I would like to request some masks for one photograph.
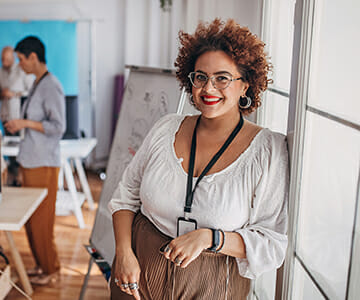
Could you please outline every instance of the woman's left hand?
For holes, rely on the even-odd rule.
[[[12,119],[14,120],[7,121],[4,125],[7,131],[8,131],[13,134],[24,128],[25,128],[25,121],[27,120],[19,119]]]
[[[200,255],[203,250],[208,248],[211,246],[212,238],[212,233],[210,229],[203,228],[195,230],[180,236],[172,240],[164,250],[164,256],[174,262],[178,266],[185,268],[194,260]]]

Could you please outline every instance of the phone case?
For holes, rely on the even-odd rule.
[[[186,219],[183,217],[179,217],[177,221],[177,236],[179,236],[185,234],[189,232],[197,229],[197,221],[193,219]]]

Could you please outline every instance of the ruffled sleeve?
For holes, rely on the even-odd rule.
[[[280,267],[285,257],[287,245],[287,206],[289,178],[288,163],[288,155],[286,139],[283,135],[275,133],[271,133],[268,138],[260,154],[260,174],[258,182],[255,186],[250,205],[250,216],[249,221],[243,228],[236,230],[242,237],[244,241],[246,249],[246,259],[237,259],[240,275],[252,279],[267,271]]]
[[[120,210],[129,210],[136,213],[140,208],[141,204],[140,195],[140,187],[144,171],[151,155],[152,146],[161,136],[162,129],[168,125],[175,116],[174,114],[169,114],[158,121],[149,132],[133,158],[123,173],[122,178],[114,192],[113,196],[108,205],[109,210],[112,214]]]

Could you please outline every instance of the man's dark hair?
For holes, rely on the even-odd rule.
[[[46,63],[45,56],[45,47],[41,40],[38,38],[34,36],[28,36],[23,39],[19,42],[17,44],[15,48],[15,52],[18,52],[25,55],[25,57],[29,57],[29,55],[33,52],[36,54],[40,62],[45,63]]]

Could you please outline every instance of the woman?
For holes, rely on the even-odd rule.
[[[180,85],[191,94],[192,103],[201,112],[200,116],[188,116],[168,115],[161,119],[149,133],[136,155],[126,170],[109,206],[112,211],[116,246],[116,256],[114,261],[111,288],[113,299],[158,299],[245,299],[250,289],[250,280],[264,272],[279,267],[284,259],[287,243],[286,231],[287,220],[288,155],[284,136],[270,131],[243,119],[243,115],[247,115],[260,106],[260,94],[267,88],[269,67],[264,50],[264,44],[246,28],[241,27],[232,20],[228,20],[225,24],[217,19],[208,25],[200,24],[193,35],[180,32],[181,47],[175,64]]]
[[[24,187],[40,187],[47,188],[47,196],[30,218],[26,224],[26,232],[36,265],[34,269],[28,270],[28,275],[33,276],[30,280],[33,284],[46,285],[56,278],[60,268],[60,264],[54,240],[55,207],[60,163],[60,146],[59,142],[65,130],[65,102],[64,95],[61,85],[54,75],[48,72],[45,57],[45,46],[37,37],[29,36],[20,41],[16,46],[15,50],[18,56],[20,65],[26,74],[35,74],[35,82],[22,109],[22,119],[14,119],[7,122],[4,127],[12,134],[24,129],[24,137],[20,144],[17,159],[20,165],[20,169]]]

